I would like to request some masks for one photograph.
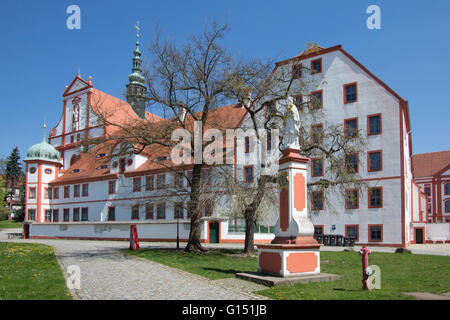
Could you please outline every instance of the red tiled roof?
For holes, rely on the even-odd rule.
[[[432,176],[450,164],[450,150],[445,151],[419,154],[417,154],[412,156],[412,161],[413,173],[415,178],[428,177]]]
[[[52,181],[51,184],[56,184],[73,183],[79,180],[92,180],[111,179],[115,178],[116,174],[110,174],[110,155],[116,143],[111,141],[107,141],[100,144],[87,153],[81,153],[78,161],[77,161],[59,177]],[[220,130],[230,128],[238,128],[246,113],[246,109],[237,104],[234,104],[209,110],[208,117],[204,129],[215,128]],[[139,121],[129,105],[118,99],[97,90],[95,99],[102,98],[105,103],[98,103],[97,105],[102,108],[109,105],[111,110],[117,109],[117,112],[113,112],[109,121],[123,124],[124,122],[135,121]],[[169,147],[158,144],[153,144],[148,146],[143,150],[142,154],[148,157],[148,160],[140,166],[134,171],[128,172],[129,174],[155,170],[166,169],[171,166],[171,160],[154,161],[157,158],[170,155],[170,151]],[[193,126],[193,120],[192,116],[186,115],[186,128]],[[163,119],[157,116],[150,114],[150,119],[142,120],[153,122],[157,119]],[[105,152],[108,156],[100,158],[97,156]],[[103,169],[96,169],[103,165],[109,166]],[[116,131],[112,127],[108,133]],[[201,113],[196,113],[197,118],[201,116]],[[156,131],[158,126],[154,126]],[[110,106],[117,106],[113,108]],[[170,119],[168,121],[174,121]]]

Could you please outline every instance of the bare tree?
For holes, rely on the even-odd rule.
[[[269,143],[275,143],[267,141],[267,136],[271,136],[269,132],[276,129],[281,133],[285,124],[284,114],[289,98],[293,98],[301,119],[301,127],[299,132],[300,152],[305,157],[322,159],[322,166],[327,163],[323,178],[308,183],[308,189],[309,193],[315,190],[332,190],[340,192],[350,185],[360,189],[363,184],[359,179],[357,171],[347,160],[348,155],[362,156],[365,151],[366,142],[358,131],[344,132],[342,126],[327,125],[324,119],[321,97],[310,94],[321,83],[326,83],[326,79],[315,79],[303,76],[310,74],[310,70],[299,62],[292,65],[278,65],[265,81],[250,82],[244,91],[235,93],[248,112],[247,129],[251,128],[255,134],[256,151],[260,154],[256,157],[260,160]],[[254,225],[258,216],[257,212],[264,199],[269,198],[277,179],[277,173],[257,175],[254,183],[246,186],[248,192],[243,192],[239,185],[229,179],[228,189],[233,196],[239,198],[238,194],[246,196],[239,201],[246,227],[244,252],[249,253],[254,250]],[[319,122],[325,123],[319,132],[315,131],[309,124]],[[271,163],[258,161],[259,171]],[[282,135],[274,147],[279,149],[283,141]],[[307,50],[312,53],[318,47],[312,44]],[[252,91],[257,92],[257,96],[250,95]],[[261,136],[260,132],[266,133]]]
[[[148,67],[145,71],[148,86],[147,97],[147,109],[163,115],[164,120],[151,122],[138,119],[122,123],[112,120],[115,116],[103,114],[97,110],[101,122],[117,129],[102,140],[126,141],[135,147],[134,153],[141,153],[153,146],[158,145],[159,156],[166,156],[166,160],[170,160],[170,150],[181,142],[171,139],[173,132],[177,129],[185,129],[193,138],[186,144],[186,149],[190,154],[190,161],[194,160],[190,167],[192,175],[184,177],[189,181],[189,195],[188,210],[190,217],[190,233],[186,251],[205,251],[200,241],[200,222],[203,192],[201,175],[202,171],[208,164],[201,158],[196,158],[196,151],[199,147],[195,137],[200,137],[201,151],[214,141],[203,141],[203,130],[210,128],[221,130],[229,129],[234,122],[216,111],[218,106],[224,105],[231,101],[251,83],[261,82],[268,74],[268,65],[259,61],[232,56],[221,43],[228,29],[228,25],[218,26],[215,22],[207,25],[201,35],[193,35],[181,46],[169,40],[162,41],[160,32],[156,31],[156,37],[150,49],[150,58]],[[177,171],[181,168],[167,163],[167,170]],[[101,143],[101,140],[92,139],[89,143]]]

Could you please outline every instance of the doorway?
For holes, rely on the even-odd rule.
[[[209,242],[212,243],[219,243],[219,230],[220,232],[219,223],[217,222],[210,222],[209,225]]]
[[[424,242],[424,228],[415,228],[415,243],[418,244],[423,244]]]

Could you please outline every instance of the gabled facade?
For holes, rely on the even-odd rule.
[[[413,205],[419,202],[420,196],[413,192],[414,185],[411,164],[412,146],[408,102],[401,97],[354,58],[339,45],[329,48],[313,47],[293,58],[277,62],[272,74],[275,79],[292,76],[294,81],[305,81],[308,92],[292,92],[293,100],[308,101],[312,96],[319,97],[323,116],[319,119],[305,118],[303,126],[312,136],[312,130],[333,125],[341,125],[344,129],[350,120],[357,129],[362,131],[367,141],[367,154],[358,155],[358,174],[368,186],[362,190],[347,190],[343,192],[326,195],[329,204],[314,205],[313,198],[322,198],[326,196],[320,192],[309,194],[310,218],[316,229],[316,234],[323,234],[353,236],[358,244],[397,246],[405,246],[415,241],[414,222],[426,222],[415,217]],[[319,162],[320,171],[313,166],[321,159],[311,159],[309,164],[310,182],[326,177],[327,161]],[[349,206],[346,200],[348,194],[356,198],[356,203]],[[274,97],[266,97],[269,102]]]
[[[419,154],[414,155],[412,159],[413,163],[413,168],[414,178],[417,184],[421,188],[422,192],[426,194],[427,198],[426,221],[435,223],[450,222],[450,151],[441,151],[443,152],[438,152]]]

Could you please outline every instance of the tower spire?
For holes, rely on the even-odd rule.
[[[135,112],[140,118],[145,119],[145,96],[147,89],[145,85],[145,79],[142,73],[141,65],[142,67],[141,53],[139,49],[139,41],[140,33],[139,21],[135,24],[136,32],[136,47],[134,51],[134,56],[132,60],[132,73],[128,76],[129,82],[126,87],[127,89],[127,94],[126,98],[128,103],[130,104]]]

